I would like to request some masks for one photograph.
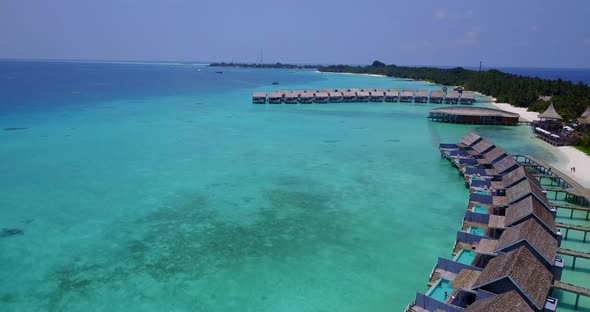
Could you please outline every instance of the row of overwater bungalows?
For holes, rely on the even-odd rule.
[[[432,90],[434,91],[405,89],[401,90],[397,89],[356,89],[335,89],[313,90],[292,90],[294,91],[281,90],[268,93],[264,92],[254,92],[252,99],[253,103],[258,104],[263,104],[267,103],[276,104],[285,103],[289,104],[304,103],[352,102],[409,102],[424,103],[473,104],[475,101],[475,93],[471,91],[464,91],[461,93],[453,90],[445,93],[441,90]]]
[[[440,258],[432,271],[428,284],[429,290],[425,293],[416,293],[416,300],[409,305],[406,311],[445,311],[449,312],[504,311],[556,311],[557,299],[549,296],[552,283],[561,279],[563,260],[556,254],[561,242],[561,234],[555,223],[556,210],[547,199],[545,192],[538,180],[500,147],[474,133],[470,133],[461,139],[459,144],[443,144],[439,146],[441,157],[449,159],[465,178],[466,184],[470,189],[469,200],[461,229],[457,234],[452,260]]]

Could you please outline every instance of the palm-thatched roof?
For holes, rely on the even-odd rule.
[[[584,112],[581,116],[581,117],[577,119],[578,123],[581,124],[589,124],[590,122],[590,105]]]
[[[514,285],[512,290],[520,290],[521,294],[532,302],[537,309],[543,310],[545,300],[550,289],[553,276],[551,272],[525,247],[521,247],[506,254],[501,255],[492,259],[487,265],[476,282],[474,288],[491,291],[495,283],[503,280],[511,282]]]
[[[509,311],[530,312],[534,312],[531,308],[517,291],[514,290],[495,296],[482,299],[476,301],[464,310],[466,312],[504,312]]]
[[[532,215],[535,218],[545,227],[548,232],[555,233],[555,221],[552,215],[538,199],[533,196],[529,196],[506,209],[505,220],[506,225],[510,226],[518,223]]]
[[[529,180],[526,179],[509,188],[506,191],[507,202],[510,204],[513,204],[522,199],[523,199],[531,194],[537,197],[546,207],[551,207],[547,200],[546,195]]]
[[[506,156],[506,152],[501,148],[500,147],[496,147],[484,154],[484,158],[489,162],[491,163],[502,158]]]
[[[498,242],[496,252],[499,252],[503,250],[510,250],[510,248],[524,242],[528,244],[531,248],[540,254],[550,266],[555,261],[557,242],[553,236],[548,232],[534,219],[530,219],[515,226],[510,227],[503,232]]]
[[[563,119],[556,111],[552,103],[544,112],[539,115],[539,118],[546,119],[552,119],[561,120]]]
[[[490,141],[486,139],[482,139],[481,141],[473,146],[473,150],[479,154],[483,154],[486,151],[494,146]]]
[[[452,282],[450,286],[454,289],[461,289],[470,290],[472,289],[474,284],[480,276],[481,272],[473,270],[463,269],[462,269]]]
[[[498,174],[504,174],[504,173],[509,171],[510,169],[515,167],[519,165],[518,164],[516,160],[512,157],[504,157],[504,158],[497,162],[493,165],[494,168]]]
[[[479,141],[481,138],[480,136],[472,132],[469,133],[460,139],[460,143],[462,143],[467,146],[469,146]]]

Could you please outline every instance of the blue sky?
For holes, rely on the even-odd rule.
[[[450,65],[475,66],[481,60],[488,66],[545,67],[590,67],[590,27],[586,21],[590,12],[590,1],[503,1],[395,1],[249,0],[242,1],[178,0],[157,1],[145,0],[62,0],[44,1],[22,0],[1,0],[0,5],[0,58],[45,59],[198,61],[256,61],[259,48],[264,48],[264,62],[366,64],[375,60],[402,65]]]

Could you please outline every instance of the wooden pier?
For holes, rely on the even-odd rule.
[[[556,252],[559,254],[563,255],[572,256],[573,258],[572,266],[572,270],[575,270],[576,258],[590,259],[590,253],[586,253],[574,250],[567,249],[561,248],[557,248]]]
[[[576,295],[576,300],[575,304],[574,309],[577,310],[579,305],[579,297],[582,296],[590,297],[590,289],[585,288],[573,285],[574,284],[563,283],[559,281],[554,281],[552,288],[555,289],[564,291],[572,293]]]
[[[565,234],[564,239],[567,240],[569,230],[572,230],[584,232],[584,236],[583,240],[584,244],[586,241],[587,233],[590,232],[590,228],[577,225],[568,224],[556,222],[555,225],[556,227],[561,228],[566,230]]]

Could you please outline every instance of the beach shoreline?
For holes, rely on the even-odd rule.
[[[550,151],[557,156],[558,160],[554,163],[549,163],[554,167],[579,183],[586,188],[590,188],[590,157],[584,153],[571,146],[555,147],[549,144],[543,144],[544,148]],[[516,107],[508,103],[488,103],[494,107],[509,112],[518,113],[522,119],[531,122],[534,120],[538,119],[539,113],[529,111],[525,108],[520,107]],[[575,173],[570,169],[575,168]]]

